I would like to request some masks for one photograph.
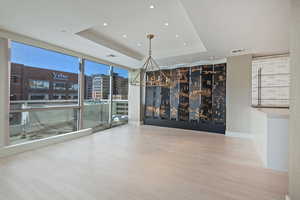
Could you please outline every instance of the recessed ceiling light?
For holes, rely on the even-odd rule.
[[[180,36],[177,34],[174,36],[177,38]]]
[[[185,42],[182,44],[185,46],[187,46],[187,43]]]
[[[137,43],[137,47],[138,45],[139,47],[143,45],[141,43]]]
[[[104,21],[103,26],[108,26],[108,24],[109,23],[105,22]]]
[[[165,26],[169,26],[169,23],[167,22],[164,23]]]
[[[123,38],[127,38],[127,35],[125,34],[122,35]]]
[[[154,5],[150,5],[150,9],[154,9],[156,7]]]

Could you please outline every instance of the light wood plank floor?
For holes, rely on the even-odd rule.
[[[0,160],[0,200],[7,200],[277,200],[282,199],[287,191],[287,174],[263,169],[251,141],[243,139],[231,138],[216,134],[209,134],[192,131],[148,126],[143,126],[139,128],[126,125],[101,132],[90,136],[5,158]]]

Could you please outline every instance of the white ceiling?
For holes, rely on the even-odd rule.
[[[289,16],[290,6],[288,0],[181,0],[197,32],[200,36],[204,44],[207,49],[206,53],[187,56],[191,59],[204,59],[210,56],[221,57],[219,58],[230,56],[231,50],[240,49],[245,49],[246,53],[261,54],[268,54],[287,53],[289,50]]]
[[[232,49],[246,49],[247,53],[264,54],[287,52],[289,48],[288,42],[289,28],[288,20],[289,14],[289,1],[285,0],[151,0],[52,0],[28,0],[24,1],[16,0],[0,0],[0,28],[44,41],[115,63],[132,67],[140,67],[142,58],[147,54],[148,45],[145,34],[152,33],[158,36],[153,40],[153,53],[161,65],[167,65],[185,63],[190,63],[211,58],[220,59],[229,56]],[[110,54],[114,54],[118,57],[106,57]],[[148,8],[154,4],[154,9]],[[109,26],[102,26],[106,22]],[[168,22],[168,27],[164,24]],[[126,34],[126,39],[122,36]]]

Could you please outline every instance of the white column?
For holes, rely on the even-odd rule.
[[[143,116],[143,106],[142,99],[143,95],[142,91],[142,87],[135,85],[131,85],[129,81],[128,102],[128,110],[129,124],[138,125],[142,124]],[[139,70],[131,70],[133,71],[129,71],[129,79],[130,81],[131,80],[136,77],[137,73],[141,73],[140,72]]]
[[[9,144],[9,92],[10,62],[9,64],[10,58],[10,53],[9,44],[10,44],[8,39],[0,38],[0,147],[2,147]]]
[[[251,97],[252,59],[252,55],[243,55],[239,56],[227,57],[227,68],[226,91],[226,134],[231,135],[231,134],[243,136],[248,136],[251,131],[251,115],[250,117],[251,109]]]
[[[291,79],[290,102],[290,114],[289,137],[289,195],[291,200],[296,200],[300,199],[300,0],[291,0],[291,27],[290,44],[291,66]]]

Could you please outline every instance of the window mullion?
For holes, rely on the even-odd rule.
[[[114,67],[110,66],[110,84],[109,88],[110,86],[109,91],[109,119],[108,123],[109,121],[109,125],[111,128],[112,124],[112,105],[113,97],[112,99],[113,95],[113,68]]]
[[[83,121],[84,103],[84,95],[85,91],[84,76],[84,67],[85,59],[81,58],[80,57],[79,67],[80,71],[79,76],[79,96],[79,113],[78,128],[79,130],[83,129]]]

